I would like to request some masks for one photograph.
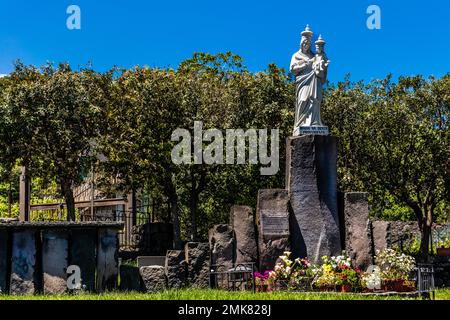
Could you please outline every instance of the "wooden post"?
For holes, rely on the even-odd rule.
[[[133,188],[132,190],[127,196],[127,212],[129,212],[131,217],[131,222],[132,226],[135,226],[137,221],[137,205],[136,192]]]
[[[31,191],[30,186],[30,182],[27,168],[24,166],[21,167],[20,184],[20,193],[19,197],[20,207],[20,215],[19,217],[20,221],[29,221],[30,219],[30,193]]]
[[[132,234],[133,226],[135,226],[137,221],[136,195],[134,188],[127,196],[127,200],[126,209],[124,212],[123,218],[125,219],[125,228],[124,233],[127,244],[131,244],[132,240]]]
[[[91,187],[91,199],[90,208],[91,220],[94,221],[94,210],[95,192],[95,183],[94,170],[92,165],[91,171],[92,173],[90,189]]]

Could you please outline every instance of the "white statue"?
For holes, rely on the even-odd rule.
[[[301,43],[300,50],[294,54],[291,60],[290,71],[296,76],[296,101],[294,130],[293,135],[296,136],[302,134],[328,134],[328,128],[323,125],[320,114],[320,105],[322,101],[323,84],[326,82],[327,73],[327,69],[330,62],[327,58],[324,49],[325,42],[321,37],[315,42],[316,46],[316,55],[314,56],[311,50],[312,44],[312,33],[307,25],[305,30],[301,34]]]

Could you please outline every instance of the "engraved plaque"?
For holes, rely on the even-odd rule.
[[[289,223],[288,216],[284,213],[279,211],[271,210],[261,210],[261,229],[263,233],[263,236],[269,235],[284,236],[289,236]]]

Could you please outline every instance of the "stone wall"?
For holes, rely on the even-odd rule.
[[[67,291],[67,277],[66,270],[69,265],[76,265],[80,268],[82,283],[86,291],[113,289],[117,286],[118,274],[118,263],[117,259],[119,247],[117,236],[119,229],[123,228],[123,223],[107,222],[84,222],[80,223],[58,222],[45,223],[41,222],[8,222],[0,224],[0,289],[3,293],[18,294],[31,294],[42,293],[46,294],[63,293]]]

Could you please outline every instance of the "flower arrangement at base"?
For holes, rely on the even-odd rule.
[[[255,284],[256,288],[256,291],[261,292],[266,292],[270,290],[269,286],[269,282],[268,280],[269,276],[272,271],[273,270],[267,270],[263,273],[255,272],[254,275]]]
[[[385,291],[397,291],[395,292],[411,291],[413,287],[408,279],[416,264],[415,259],[407,254],[399,253],[392,249],[386,249],[382,251],[377,251],[377,254],[375,258],[375,262],[380,269],[380,274],[382,281],[382,289]]]
[[[324,255],[322,258],[323,263],[319,270],[318,275],[313,284],[321,291],[338,291],[349,292],[359,290],[361,287],[361,271],[357,268],[352,268],[351,259],[346,254],[344,250],[340,256],[332,256],[330,259]]]
[[[279,262],[275,265],[274,270],[269,273],[268,281],[272,290],[297,290],[308,289],[310,286],[313,278],[312,269],[307,258],[302,259],[298,258],[294,260],[290,260],[291,252],[287,251],[279,258]]]

